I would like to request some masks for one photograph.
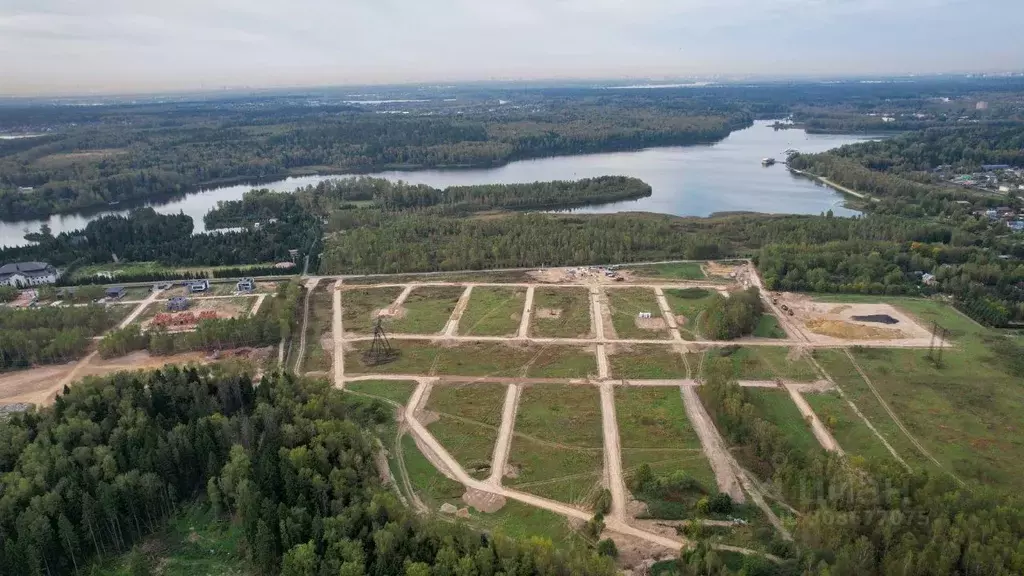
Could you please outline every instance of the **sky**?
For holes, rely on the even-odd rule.
[[[226,88],[569,78],[662,78],[751,75],[790,76],[899,75],[911,73],[1024,71],[1024,0],[0,0],[0,95],[95,94]]]

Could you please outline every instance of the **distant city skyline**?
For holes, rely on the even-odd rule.
[[[171,3],[148,0],[7,0],[0,8],[0,96],[121,94],[247,88],[461,82],[497,80],[580,80],[600,78],[775,77],[827,77],[1024,71],[1024,43],[1020,39],[1020,22],[1024,22],[1024,2],[1011,0],[777,0],[767,3],[756,0],[504,0],[499,3],[476,0],[295,0],[285,3],[268,0],[177,0]]]

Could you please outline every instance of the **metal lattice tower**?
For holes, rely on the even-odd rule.
[[[384,363],[394,359],[397,355],[397,351],[391,345],[382,324],[382,318],[378,317],[375,322],[373,336],[373,340],[370,348],[364,355],[364,362],[369,365],[375,365]]]

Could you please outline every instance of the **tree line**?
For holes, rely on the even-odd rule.
[[[80,357],[89,347],[92,338],[115,324],[117,318],[104,306],[89,305],[80,307],[53,307],[17,309],[0,307],[0,371],[25,368],[38,364],[51,364],[65,362]]]

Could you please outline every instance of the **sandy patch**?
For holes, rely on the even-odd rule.
[[[383,318],[400,319],[405,317],[407,313],[407,308],[400,306],[393,308],[387,308],[375,310],[372,316],[374,318],[380,317]]]
[[[857,340],[888,340],[901,338],[905,335],[899,330],[856,324],[847,321],[831,319],[822,317],[809,320],[804,325],[814,333],[835,338]]]
[[[462,497],[462,501],[483,513],[494,513],[501,509],[506,503],[506,498],[500,495],[468,488]]]
[[[636,327],[643,330],[656,331],[667,329],[667,324],[663,318],[659,317],[653,317],[651,318],[635,318],[634,321]]]
[[[321,336],[320,341],[320,345],[323,350],[328,351],[333,351],[334,347],[334,341],[332,332],[326,332]]]
[[[716,276],[730,278],[735,278],[740,267],[737,265],[726,265],[715,262],[708,262],[703,266],[706,276]]]
[[[537,318],[542,319],[556,319],[560,318],[562,313],[561,309],[545,308],[537,308]]]

